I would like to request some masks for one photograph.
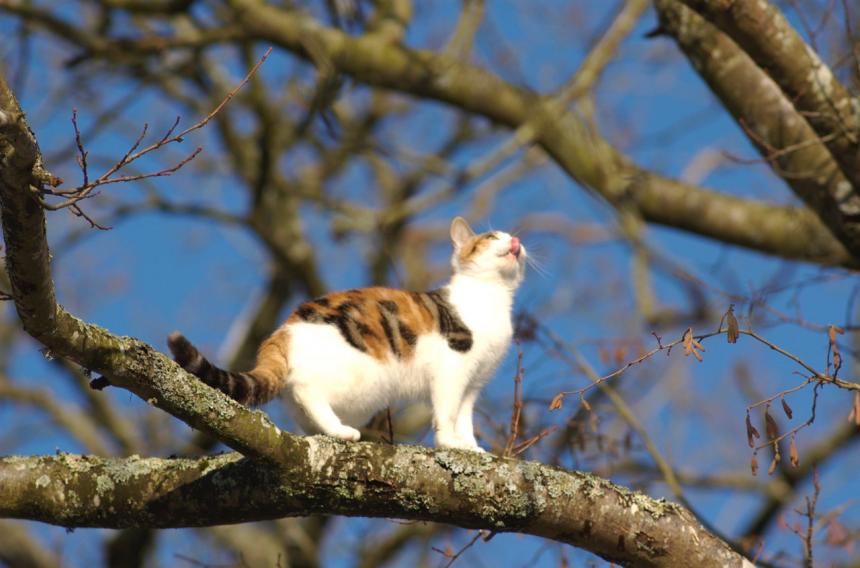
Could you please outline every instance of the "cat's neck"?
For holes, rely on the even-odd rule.
[[[456,290],[500,303],[498,309],[505,309],[509,312],[512,308],[514,294],[519,284],[509,281],[500,277],[490,278],[459,273],[455,273],[452,277],[447,287],[452,290]]]

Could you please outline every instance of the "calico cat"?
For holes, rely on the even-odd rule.
[[[300,305],[259,348],[255,367],[247,372],[227,372],[211,364],[182,334],[174,333],[166,340],[176,362],[184,369],[243,404],[258,405],[273,399],[282,389],[295,419],[308,434],[324,434],[356,442],[361,436],[356,428],[366,424],[375,413],[401,400],[428,401],[432,406],[436,447],[480,451],[473,432],[472,411],[479,392],[492,375],[510,345],[513,333],[511,314],[514,294],[524,277],[526,253],[518,238],[497,230],[475,235],[465,220],[458,216],[451,224],[453,278],[447,286],[424,294],[379,287],[337,292]]]

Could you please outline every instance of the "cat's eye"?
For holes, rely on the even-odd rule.
[[[494,234],[488,234],[486,238],[489,239],[494,240],[498,240],[498,237]]]

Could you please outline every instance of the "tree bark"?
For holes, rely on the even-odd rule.
[[[743,126],[748,136],[774,170],[819,216],[856,258],[860,255],[860,149],[860,119],[848,92],[812,48],[805,43],[774,6],[763,0],[726,2],[706,0],[657,0],[655,4],[663,30],[673,36],[694,67],[727,109]]]
[[[0,458],[0,517],[29,519],[68,527],[133,528],[170,528],[211,526],[296,516],[333,515],[400,518],[448,523],[465,528],[532,534],[589,550],[608,561],[627,566],[741,566],[744,560],[698,524],[692,515],[680,506],[633,492],[587,473],[567,471],[542,464],[467,452],[369,443],[347,443],[322,436],[300,439],[284,432],[280,444],[294,446],[296,461],[270,464],[234,453],[191,459],[130,458],[108,459],[70,454]]]

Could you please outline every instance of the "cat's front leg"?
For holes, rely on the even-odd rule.
[[[480,452],[485,452],[478,444],[474,434],[473,417],[474,406],[479,394],[480,389],[472,387],[466,393],[458,413],[455,429],[455,433],[458,439],[469,445],[472,450]]]
[[[456,435],[453,430],[441,430],[437,428],[435,432],[435,446],[440,449],[447,448],[482,452],[485,451],[476,445],[463,440]]]
[[[468,434],[465,439],[459,435],[458,428],[461,412],[466,396],[464,384],[465,380],[459,381],[456,376],[444,375],[449,380],[437,380],[434,390],[432,399],[435,436],[435,443],[437,448],[450,448],[475,451],[483,451],[477,444],[472,431],[471,418],[471,409],[477,394],[476,392],[468,405]]]

